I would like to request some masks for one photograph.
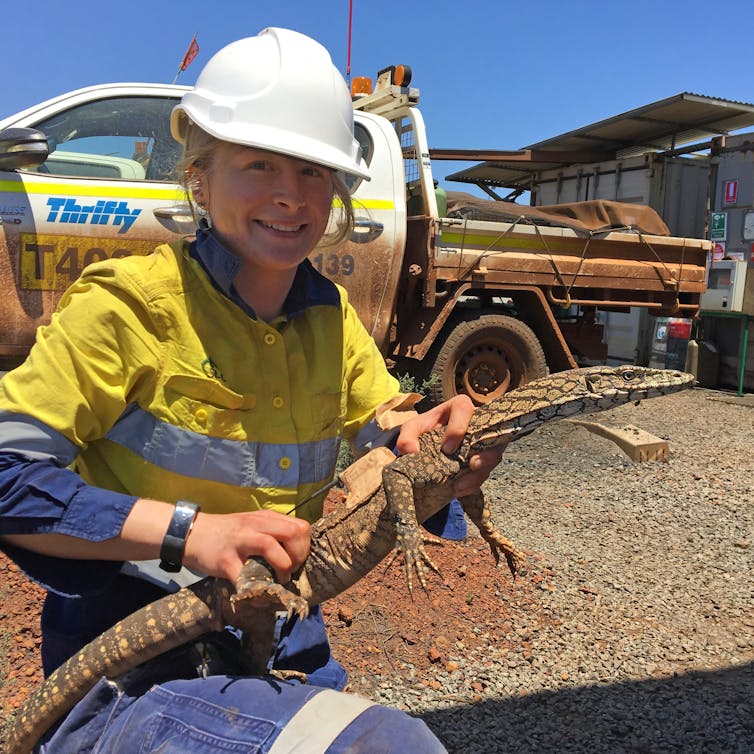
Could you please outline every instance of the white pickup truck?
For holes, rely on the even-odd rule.
[[[595,217],[595,206],[584,215],[556,207],[550,216],[538,210],[532,219],[524,206],[458,195],[438,210],[425,127],[418,105],[418,90],[393,84],[383,78],[377,91],[354,99],[356,131],[373,179],[359,183],[353,196],[357,224],[351,239],[336,250],[313,253],[312,260],[321,271],[349,289],[349,297],[387,359],[401,372],[436,376],[430,395],[435,401],[465,391],[479,404],[543,374],[575,366],[578,358],[604,358],[604,347],[594,311],[644,305],[657,315],[694,316],[704,287],[709,241],[671,238],[654,224],[642,228],[643,209],[627,205],[607,208],[621,221],[591,227],[582,217]],[[173,172],[180,152],[169,131],[169,113],[187,88],[173,85],[127,83],[96,86],[67,93],[0,121],[0,357],[23,358],[39,325],[48,321],[62,293],[88,263],[108,257],[150,253],[156,244],[193,233],[193,218]]]

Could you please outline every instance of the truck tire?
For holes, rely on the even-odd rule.
[[[428,385],[428,397],[435,405],[461,393],[467,393],[477,405],[485,404],[509,391],[547,374],[548,370],[543,349],[533,331],[521,321],[505,315],[464,313],[450,320],[450,329],[444,342],[440,342],[435,352],[429,356]]]

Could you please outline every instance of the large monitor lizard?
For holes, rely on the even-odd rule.
[[[549,422],[600,411],[693,387],[695,376],[681,372],[629,366],[584,368],[559,373],[531,382],[475,410],[460,448],[449,456],[441,451],[444,430],[438,429],[420,436],[420,452],[394,459],[382,468],[382,484],[374,491],[346,501],[311,527],[311,553],[291,583],[277,584],[263,560],[251,559],[245,564],[235,590],[230,583],[213,577],[160,599],[116,624],[56,670],[30,698],[17,716],[4,752],[11,754],[29,752],[43,733],[80,700],[102,675],[111,679],[165,652],[229,625],[242,629],[249,638],[252,660],[264,673],[271,646],[271,626],[277,610],[305,617],[309,607],[333,598],[362,578],[395,548],[403,554],[410,588],[414,571],[425,588],[428,569],[436,569],[425,550],[419,525],[453,499],[453,482],[468,466],[469,458],[482,449],[506,445]],[[463,509],[489,544],[496,562],[502,552],[513,575],[525,571],[525,556],[494,527],[481,492],[460,499]]]

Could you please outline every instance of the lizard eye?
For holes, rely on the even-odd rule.
[[[628,370],[626,370],[622,372],[622,377],[624,381],[629,382],[634,380],[636,375],[634,371]]]

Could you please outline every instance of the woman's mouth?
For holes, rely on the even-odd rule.
[[[295,224],[297,225],[275,223],[271,223],[263,221],[259,221],[262,226],[269,229],[286,233],[293,233],[298,232],[305,227],[303,224]]]

